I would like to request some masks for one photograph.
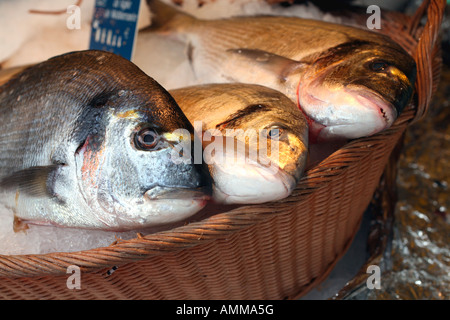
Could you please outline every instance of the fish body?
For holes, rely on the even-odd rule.
[[[172,8],[158,1],[150,0],[149,5],[155,15],[150,31],[162,33],[187,44],[187,54],[197,78],[204,82],[239,82],[260,84],[281,91],[297,104],[309,119],[311,137],[318,141],[358,138],[371,135],[389,127],[411,98],[416,74],[415,62],[412,57],[397,44],[384,35],[361,29],[327,22],[291,17],[269,16],[251,16],[212,20],[201,20]]]
[[[171,161],[171,151],[181,140],[172,133],[181,128],[194,135],[193,128],[171,96],[154,80],[129,61],[111,53],[100,51],[79,51],[58,56],[18,72],[0,88],[0,201],[13,210],[17,219],[31,223],[72,227],[123,231],[167,223],[184,219],[202,208],[211,190],[211,180],[206,166],[193,164],[176,164]]]
[[[217,203],[234,204],[251,204],[278,200],[286,197],[292,192],[303,173],[307,158],[308,142],[308,125],[304,116],[290,99],[278,91],[264,86],[239,83],[199,85],[176,89],[169,91],[197,131],[203,132],[204,160],[209,166],[213,182],[213,197]]]

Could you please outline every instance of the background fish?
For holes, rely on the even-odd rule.
[[[187,44],[187,54],[197,78],[205,82],[240,82],[261,84],[281,91],[298,104],[309,118],[310,134],[314,141],[355,138],[371,135],[389,127],[411,98],[415,79],[415,63],[411,56],[389,38],[380,34],[352,27],[320,21],[289,17],[267,16],[243,17],[215,20],[201,20],[180,12],[159,1],[149,0],[148,4],[155,15],[150,30],[168,34]]]
[[[32,66],[33,65],[22,65],[24,66],[20,66],[4,69],[0,69],[0,86],[1,86],[7,82],[17,74]]]
[[[183,128],[193,134],[193,128],[171,96],[155,81],[129,61],[113,54],[100,51],[80,51],[59,56],[19,72],[0,88],[0,201],[13,210],[18,219],[34,223],[121,231],[177,221],[195,213],[205,205],[205,194],[210,193],[211,185],[210,177],[206,165],[176,164],[171,161],[171,151],[182,139],[171,132]]]
[[[278,91],[258,85],[234,83],[230,84],[207,84],[177,89],[169,91],[195,128],[204,132],[218,130],[224,136],[222,149],[218,148],[218,141],[203,136],[205,160],[209,165],[213,180],[213,197],[217,202],[226,204],[259,203],[277,200],[287,197],[295,187],[303,172],[307,157],[308,141],[308,126],[305,118],[290,99]],[[212,154],[217,159],[213,162],[206,158]],[[201,127],[197,128],[197,121],[201,122]],[[276,144],[277,148],[272,148]]]

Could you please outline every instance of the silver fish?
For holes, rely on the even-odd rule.
[[[308,126],[305,118],[292,101],[283,94],[273,89],[258,85],[234,83],[230,84],[210,84],[187,87],[168,91],[177,102],[196,130],[203,133],[204,161],[209,165],[213,181],[213,197],[217,203],[232,204],[252,204],[278,200],[289,196],[304,172],[308,148]]]
[[[311,141],[325,141],[357,138],[371,135],[390,127],[412,96],[416,73],[415,62],[409,54],[387,36],[367,30],[337,24],[294,17],[267,16],[239,17],[215,20],[201,20],[156,0],[147,0],[153,14],[152,25],[147,31],[169,35],[187,44],[187,56],[198,79],[204,83],[223,82],[238,82],[253,83],[267,86],[283,92],[302,109],[309,119]]]
[[[154,80],[129,61],[111,53],[99,51],[81,51],[58,56],[23,70],[17,69],[14,76],[0,87],[0,201],[13,210],[17,221],[39,224],[120,231],[140,228],[178,221],[192,215],[204,207],[211,191],[211,178],[206,165],[188,164],[176,164],[171,161],[171,150],[183,139],[172,132],[182,128],[194,134],[192,126],[172,97]]]

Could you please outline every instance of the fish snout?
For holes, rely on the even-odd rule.
[[[380,115],[384,118],[387,123],[392,124],[397,117],[398,114],[397,109],[394,104],[385,99],[380,95],[375,92],[368,91],[354,92],[350,91],[350,94],[354,96],[361,106],[371,110],[375,110],[380,113]]]
[[[144,192],[144,210],[141,214],[136,216],[141,218],[140,224],[147,226],[157,225],[181,221],[192,216],[205,207],[210,197],[203,188],[192,189],[177,187],[172,187],[156,186]]]
[[[181,186],[185,188],[194,189],[201,189],[205,194],[210,195],[212,194],[212,178],[207,165],[202,160],[203,154],[203,150],[201,146],[201,142],[196,135],[185,129],[178,129],[171,133],[164,134],[164,139],[169,142],[172,148],[170,155],[170,164],[168,164],[172,169],[174,173],[171,178],[171,187],[177,187]]]
[[[179,200],[183,199],[185,200],[189,199],[201,201],[207,201],[210,197],[208,193],[210,193],[210,188],[201,187],[194,189],[185,188],[177,187],[169,187],[157,186],[147,190],[144,194],[145,198],[149,200]]]
[[[361,105],[357,106],[360,109],[350,113],[351,115],[351,120],[347,122],[331,122],[321,130],[317,141],[331,141],[345,139],[356,139],[373,135],[389,128],[393,123],[397,117],[397,113],[394,107],[388,104],[377,105],[372,102],[368,102],[365,98],[358,97],[360,98],[356,99],[361,101]]]
[[[363,90],[349,86],[337,94],[334,94],[324,89],[315,88],[306,95],[309,99],[304,99],[302,107],[304,106],[311,119],[323,126],[318,135],[318,141],[327,141],[343,139],[354,139],[369,136],[375,134],[388,128],[393,124],[397,117],[398,113],[394,105],[372,90]]]
[[[225,161],[223,162],[214,164],[212,169],[214,173],[214,180],[213,197],[216,202],[226,204],[256,204],[279,200],[288,197],[296,185],[296,179],[286,172],[278,167],[262,165],[257,162],[247,161],[238,163]]]

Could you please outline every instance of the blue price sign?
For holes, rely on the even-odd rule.
[[[95,5],[94,16],[92,22],[92,27],[90,43],[90,49],[94,49],[107,51],[115,53],[131,61],[133,53],[137,29],[138,16],[139,14],[140,0],[96,0]]]

